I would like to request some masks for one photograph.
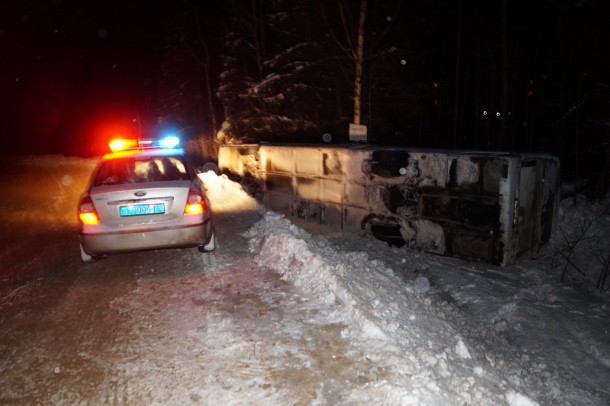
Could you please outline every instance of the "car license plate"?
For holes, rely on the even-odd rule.
[[[165,205],[162,203],[157,203],[155,204],[139,204],[123,206],[119,206],[119,213],[121,217],[130,216],[148,215],[155,214],[161,214],[165,213]]]

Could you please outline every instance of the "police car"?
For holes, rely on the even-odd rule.
[[[78,205],[79,234],[81,258],[85,263],[104,255],[144,250],[186,247],[197,247],[202,252],[214,251],[216,244],[211,207],[201,181],[187,159],[177,137],[169,137],[157,140],[135,140],[117,139],[110,142],[112,152],[104,156],[94,170],[88,186]]]

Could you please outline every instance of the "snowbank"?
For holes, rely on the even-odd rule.
[[[341,334],[361,346],[363,353],[360,357],[362,361],[373,359],[376,365],[384,371],[384,379],[364,386],[350,400],[363,404],[367,401],[385,404],[468,404],[503,403],[513,405],[535,404],[517,384],[508,382],[490,364],[453,326],[437,317],[430,308],[432,304],[425,294],[430,282],[420,278],[414,285],[408,285],[381,261],[371,260],[362,252],[338,252],[324,237],[314,236],[297,227],[279,214],[268,212],[263,219],[246,233],[250,243],[250,251],[258,253],[256,259],[259,265],[271,267],[281,273],[283,277],[316,299],[334,306],[335,313],[327,316],[348,326]]]

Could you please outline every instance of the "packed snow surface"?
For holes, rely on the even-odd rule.
[[[202,258],[198,252],[154,253],[153,260],[135,265],[135,283],[108,303],[110,315],[99,321],[104,328],[117,320],[130,320],[116,328],[122,331],[103,356],[81,348],[76,356],[113,371],[106,383],[116,396],[103,391],[91,392],[85,397],[67,384],[40,400],[52,404],[72,403],[282,405],[292,404],[341,405],[610,405],[610,313],[608,292],[597,292],[588,284],[599,268],[598,257],[583,245],[572,251],[573,262],[589,272],[588,278],[573,268],[564,271],[566,244],[584,223],[603,249],[610,240],[608,201],[589,203],[571,200],[562,204],[561,218],[551,244],[535,258],[507,268],[437,256],[404,248],[391,248],[367,234],[349,234],[268,211],[245,192],[239,184],[210,172],[202,175],[217,218],[218,247],[215,253]],[[12,350],[11,362],[0,365],[2,400],[20,399],[19,387],[10,386],[13,370],[26,367],[31,358]],[[38,366],[43,365],[47,375],[59,377],[70,373],[70,365],[61,365],[41,348],[27,348]],[[61,315],[92,294],[91,287],[81,283],[53,314]],[[92,162],[52,156],[35,164],[41,167],[80,166],[86,174]],[[110,257],[90,266],[88,279],[114,262]],[[171,278],[157,268],[166,254],[172,257]],[[71,176],[54,176],[64,189],[79,183]],[[3,298],[0,307],[26,292],[27,288],[18,288]],[[125,254],[123,262],[145,257],[138,254]]]
[[[365,375],[372,370],[384,371],[373,380],[368,377],[355,386],[342,384],[346,391],[339,398],[348,403],[369,404],[379,402],[386,404],[574,404],[605,403],[609,398],[607,381],[610,376],[610,346],[608,297],[558,284],[553,251],[565,249],[559,241],[547,248],[546,257],[505,268],[434,256],[406,249],[393,249],[367,236],[349,236],[303,222],[298,224],[315,232],[309,233],[281,215],[264,210],[264,218],[248,231],[249,247],[260,267],[270,267],[325,309],[312,323],[341,325],[341,336],[355,348],[348,353],[354,364]],[[565,217],[567,213],[580,212],[579,220],[601,215],[602,226],[590,230],[608,244],[609,220],[608,201],[577,207],[572,200],[562,205],[560,230],[563,234],[574,228],[574,221]],[[207,174],[207,180],[212,196],[223,196],[213,192],[212,184],[227,185],[228,179]],[[330,357],[347,357],[344,352]],[[314,368],[310,363],[304,363],[305,369]]]

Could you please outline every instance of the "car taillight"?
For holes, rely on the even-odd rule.
[[[195,215],[202,214],[206,208],[206,204],[200,191],[194,188],[190,188],[189,191],[186,204],[184,210],[184,214],[191,215]]]
[[[82,224],[89,225],[94,225],[100,223],[98,215],[96,211],[93,203],[89,195],[85,195],[81,200],[79,204],[78,210],[79,218]]]

